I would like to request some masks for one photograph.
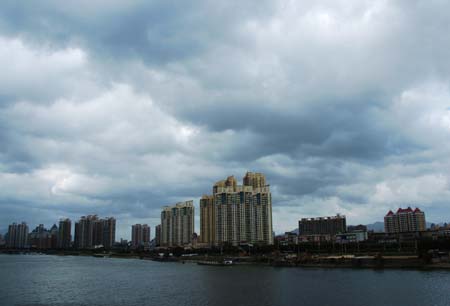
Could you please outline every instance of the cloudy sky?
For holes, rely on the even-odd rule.
[[[40,223],[50,226],[61,217],[77,218],[86,214],[117,217],[118,237],[129,238],[131,223],[158,224],[160,206],[194,198],[197,208],[200,195],[211,192],[213,182],[234,174],[240,181],[247,170],[265,173],[272,189],[274,229],[277,233],[296,228],[298,218],[343,213],[351,224],[381,221],[387,210],[410,205],[424,209],[429,222],[450,221],[450,34],[450,5],[448,1],[350,1],[188,1],[107,1],[101,0],[20,2],[6,0],[0,7],[0,233],[12,222],[27,221],[31,228]]]

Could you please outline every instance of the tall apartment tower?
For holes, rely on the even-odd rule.
[[[132,246],[133,248],[137,248],[141,246],[148,246],[150,241],[150,227],[146,224],[140,225],[142,224],[136,224],[132,226]]]
[[[394,233],[411,232],[426,231],[426,223],[425,216],[424,212],[417,208],[413,210],[409,207],[405,209],[399,208],[395,214],[390,210],[384,218],[384,225],[386,233]]]
[[[170,247],[175,246],[184,246],[191,243],[194,231],[194,208],[193,201],[187,201],[175,204],[174,206],[164,206],[161,215],[161,246],[166,246]]]
[[[105,249],[111,249],[113,246],[115,242],[116,230],[116,219],[113,217],[108,217],[99,221],[102,223],[103,238],[101,244],[103,245]]]
[[[69,249],[71,245],[71,220],[69,219],[61,219],[59,222],[59,227],[57,243],[58,244],[58,248],[63,249]]]
[[[157,225],[155,228],[155,246],[157,246],[157,247],[161,245],[161,225]]]
[[[200,235],[202,242],[212,245],[219,245],[226,244],[236,245],[248,243],[255,243],[267,245],[273,244],[272,225],[272,202],[270,189],[266,182],[265,176],[260,173],[247,172],[243,180],[243,185],[238,185],[233,175],[224,180],[217,182],[213,187],[213,195],[209,196],[203,196],[200,202],[201,214],[201,231]]]
[[[87,216],[82,216],[79,221],[75,223],[75,233],[74,244],[77,249],[88,249],[93,247],[95,242],[94,237],[94,228],[95,224],[98,220],[97,215],[89,215]]]
[[[215,239],[215,213],[214,196],[210,195],[203,195],[200,201],[200,238],[201,242],[206,243],[213,246]]]
[[[18,248],[16,249],[24,248],[28,246],[28,236],[29,230],[28,226],[24,221],[20,224],[14,223],[10,225],[9,224],[6,240],[6,245],[10,248]]]
[[[79,221],[75,223],[75,247],[79,249],[87,249],[102,245],[106,249],[110,249],[113,245],[115,241],[116,223],[115,218],[111,217],[103,219],[99,219],[96,215],[91,215],[87,216],[82,216]]]

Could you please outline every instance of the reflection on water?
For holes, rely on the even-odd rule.
[[[213,266],[199,266],[194,264],[160,263],[143,260],[94,258],[88,257],[71,257],[19,255],[0,255],[0,305],[196,305],[233,306],[318,305],[450,305],[450,271],[372,270],[281,268],[247,266],[219,267]]]

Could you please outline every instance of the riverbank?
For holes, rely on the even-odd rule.
[[[380,255],[366,256],[344,255],[313,256],[298,258],[286,258],[271,256],[191,256],[188,257],[161,256],[153,254],[137,253],[124,253],[104,252],[98,253],[86,251],[45,251],[1,250],[0,254],[46,255],[67,256],[84,256],[100,258],[133,259],[148,260],[162,262],[196,263],[209,262],[222,262],[225,260],[231,260],[233,266],[248,265],[253,265],[281,267],[323,268],[349,268],[372,269],[422,269],[450,270],[450,261],[425,260],[416,255],[396,256],[384,256]]]

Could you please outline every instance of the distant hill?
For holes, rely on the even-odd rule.
[[[384,222],[383,222],[378,221],[371,224],[366,224],[368,231],[380,232],[384,232]]]
[[[291,233],[294,233],[298,235],[299,233],[299,229],[297,228],[293,230],[292,229]]]

